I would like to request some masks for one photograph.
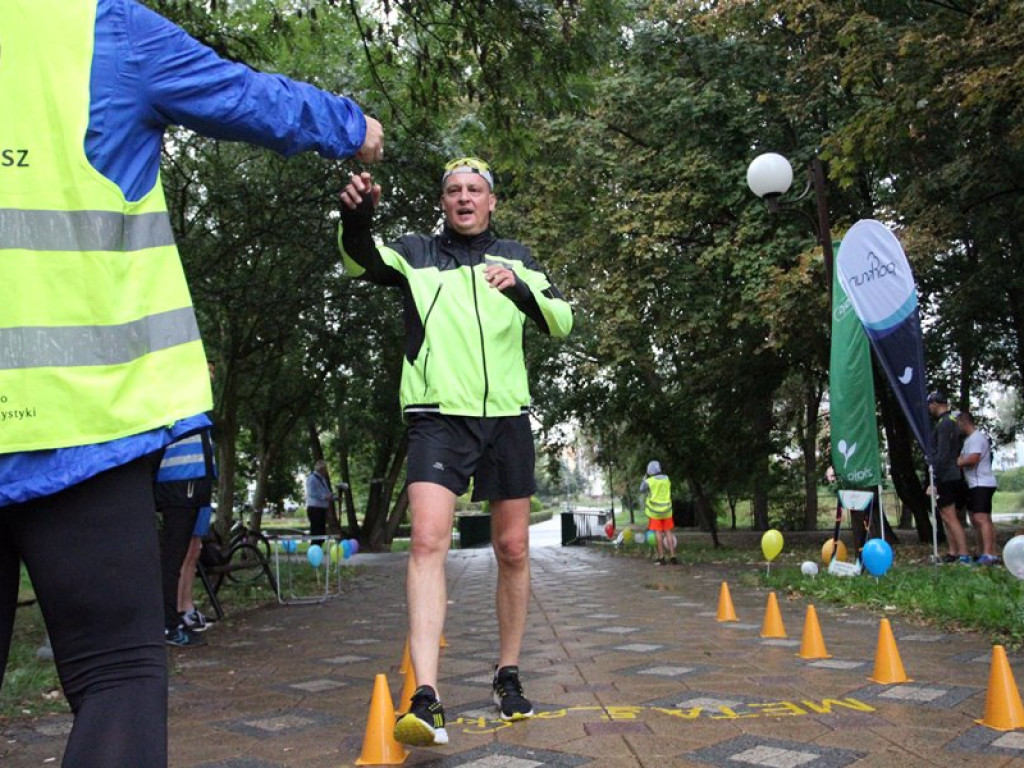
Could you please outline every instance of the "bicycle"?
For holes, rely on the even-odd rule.
[[[268,559],[257,545],[248,541],[240,540],[225,547],[221,544],[219,535],[212,528],[210,533],[203,539],[197,571],[213,606],[218,620],[224,616],[217,594],[225,580],[237,585],[251,584],[266,576],[275,594],[279,592],[276,580]]]
[[[232,546],[239,544],[249,544],[258,548],[266,559],[270,559],[273,550],[269,539],[260,531],[254,529],[245,523],[243,519],[237,519],[231,527],[229,534],[229,541]]]

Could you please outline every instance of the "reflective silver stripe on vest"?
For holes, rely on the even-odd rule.
[[[200,336],[193,308],[185,307],[148,316],[126,324],[105,326],[20,327],[0,329],[0,370],[46,367],[99,366],[127,363],[148,354],[198,340]]]
[[[105,211],[46,211],[11,209],[0,209],[0,249],[21,249],[38,251],[73,252],[107,251],[112,252],[129,252],[148,248],[173,245],[175,241],[167,213],[160,212],[131,215]]]

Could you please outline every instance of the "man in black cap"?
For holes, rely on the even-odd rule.
[[[967,487],[957,462],[961,446],[961,434],[954,415],[951,411],[947,396],[942,391],[933,391],[927,398],[929,412],[936,421],[932,436],[932,444],[934,459],[934,485],[929,492],[936,495],[936,503],[946,535],[949,552],[943,558],[943,562],[969,564],[973,561],[967,551],[966,536],[959,515],[965,509],[967,500]]]

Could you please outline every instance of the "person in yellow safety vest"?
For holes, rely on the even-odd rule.
[[[673,531],[674,524],[672,512],[671,493],[671,480],[662,472],[659,462],[653,460],[648,464],[646,476],[640,485],[640,495],[646,497],[644,509],[649,520],[648,531],[654,531],[657,549],[656,565],[675,564],[679,563],[675,555],[676,541]]]
[[[0,684],[8,657],[23,563],[45,620],[62,686],[75,718],[63,756],[63,766],[140,766],[160,768],[167,765],[167,666],[153,479],[157,454],[167,445],[210,426],[211,386],[199,328],[175,242],[159,172],[165,129],[178,124],[207,136],[257,144],[287,156],[310,150],[330,159],[381,160],[382,127],[350,99],[221,58],[168,20],[134,0],[1,0],[0,13],[0,247],[7,279],[0,291]],[[17,745],[3,755],[18,763]]]

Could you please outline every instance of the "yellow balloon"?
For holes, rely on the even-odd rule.
[[[762,550],[766,560],[770,562],[780,553],[783,547],[783,535],[777,530],[772,529],[765,532],[762,537],[761,544]]]
[[[833,544],[833,539],[829,538],[824,544],[821,551],[822,562],[827,565],[831,562],[832,558]],[[847,558],[847,551],[843,542],[839,539],[838,544],[836,559],[845,562]]]
[[[623,541],[627,544],[631,544],[634,540],[634,530],[628,528],[623,531]]]

